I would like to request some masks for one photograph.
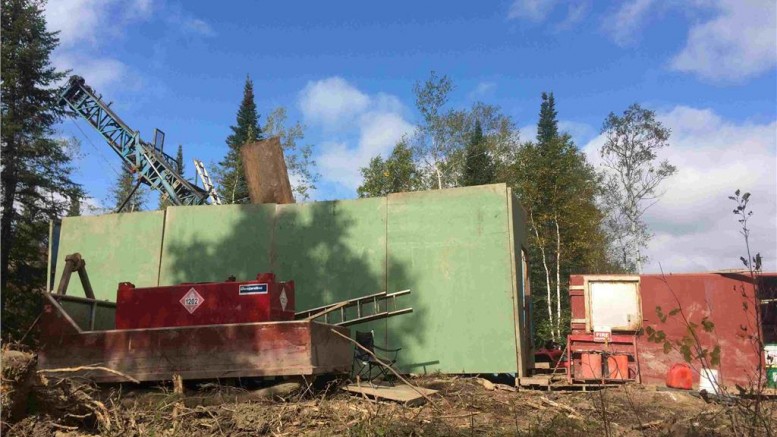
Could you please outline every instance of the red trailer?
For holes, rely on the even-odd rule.
[[[55,374],[53,376],[84,376],[99,382],[148,381],[169,380],[177,373],[184,379],[200,379],[271,376],[313,375],[328,373],[347,373],[351,368],[352,348],[348,341],[329,331],[333,329],[348,337],[350,333],[348,328],[306,320],[222,324],[129,329],[114,329],[113,324],[117,304],[87,298],[45,293],[43,313],[39,322],[40,336],[39,367],[46,370],[81,367],[80,372]]]
[[[185,379],[201,379],[349,373],[352,362],[352,347],[346,326],[412,312],[412,308],[388,310],[387,302],[411,291],[405,290],[390,294],[382,292],[295,313],[294,281],[277,281],[274,273],[259,273],[254,280],[238,282],[233,277],[224,282],[187,283],[171,286],[140,288],[126,282],[118,284],[117,303],[95,300],[83,259],[78,253],[67,256],[57,293],[43,293],[43,311],[38,324],[40,332],[39,367],[54,376],[82,376],[101,382],[149,381],[170,380],[176,374]],[[70,296],[66,294],[71,275],[77,271],[87,297]],[[349,309],[355,309],[356,317],[348,316]],[[330,314],[338,322],[328,323]],[[315,322],[319,318],[324,318],[325,323]]]
[[[665,352],[663,342],[650,341],[647,332],[651,329],[662,332],[670,342],[681,340],[690,332],[683,318],[694,324],[701,346],[711,352],[720,347],[720,364],[713,368],[721,385],[731,388],[736,384],[747,387],[754,382],[759,361],[763,359],[763,352],[753,338],[757,333],[766,344],[777,342],[777,273],[763,274],[759,280],[760,295],[756,301],[752,279],[747,272],[718,272],[714,273],[627,275],[574,275],[570,276],[571,325],[572,331],[568,341],[568,353],[571,358],[568,377],[571,381],[598,380],[605,382],[616,380],[634,380],[652,384],[664,384],[671,366],[686,361],[676,346]],[[695,367],[694,384],[700,383],[698,360],[691,363]],[[756,311],[760,311],[761,325],[756,324]]]

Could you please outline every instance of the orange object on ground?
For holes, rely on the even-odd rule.
[[[608,378],[611,379],[621,380],[629,378],[628,359],[628,355],[622,354],[615,354],[607,357],[608,374]]]
[[[580,377],[583,379],[601,379],[602,375],[602,356],[598,353],[581,353],[580,372]]]
[[[688,390],[692,389],[693,381],[693,377],[692,370],[688,364],[682,363],[677,363],[672,366],[667,374],[666,381],[666,387],[675,388]]]

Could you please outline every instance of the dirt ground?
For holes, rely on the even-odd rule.
[[[758,429],[751,435],[774,435],[777,422],[777,400],[763,401],[756,416],[753,401],[741,398],[705,399],[694,393],[636,385],[627,385],[595,391],[563,391],[519,390],[506,385],[489,383],[483,378],[440,375],[412,378],[411,384],[439,391],[427,402],[413,406],[371,399],[342,391],[340,380],[320,381],[311,386],[303,381],[275,384],[271,389],[211,383],[187,383],[176,390],[172,384],[128,384],[97,386],[79,378],[51,379],[35,371],[35,356],[17,351],[3,351],[2,408],[2,434],[10,436],[82,436],[86,435],[125,436],[362,436],[570,436],[583,435],[660,436],[750,435],[748,427],[756,418]]]
[[[488,390],[479,378],[435,376],[411,379],[415,385],[440,390],[429,401],[416,407],[367,399],[341,391],[335,381],[323,386],[266,399],[246,400],[244,389],[206,384],[203,389],[189,388],[184,396],[173,393],[170,386],[147,386],[139,388],[126,385],[98,388],[78,380],[45,380],[45,386],[33,389],[31,414],[12,425],[6,421],[3,435],[16,436],[150,435],[159,436],[254,436],[331,436],[462,436],[485,435],[537,436],[612,435],[735,435],[732,421],[734,406],[709,402],[688,393],[632,385],[591,392],[574,391],[552,392],[531,390],[511,391],[496,389]]]

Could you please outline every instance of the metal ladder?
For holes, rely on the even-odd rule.
[[[413,308],[396,309],[396,298],[410,293],[410,290],[404,290],[393,293],[383,292],[334,303],[295,313],[295,320],[312,320],[322,318],[324,323],[340,326],[348,326],[407,313],[412,312]],[[347,311],[350,308],[356,308],[355,315],[351,314]],[[390,301],[392,309],[388,308]]]
[[[203,186],[207,192],[212,204],[221,205],[222,203],[219,196],[212,183],[208,173],[203,164],[201,160],[194,159],[195,168],[197,173],[199,177],[203,182]]]

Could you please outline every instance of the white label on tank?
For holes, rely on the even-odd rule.
[[[288,299],[284,289],[281,293],[279,298],[283,310],[285,311],[288,303]]]
[[[204,302],[204,298],[192,287],[181,299],[180,302],[189,313],[191,314]]]

